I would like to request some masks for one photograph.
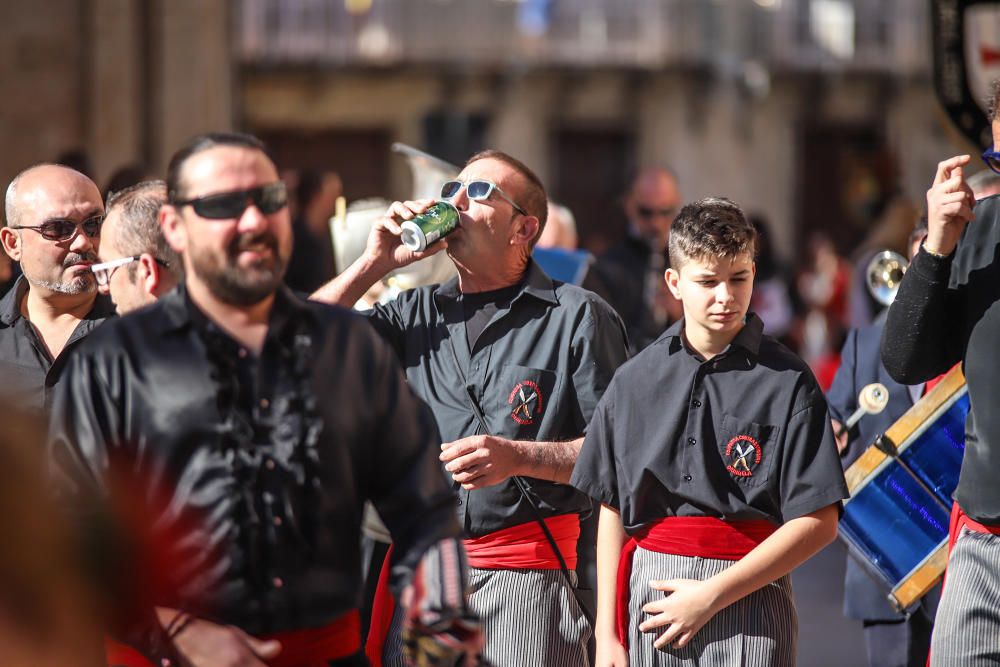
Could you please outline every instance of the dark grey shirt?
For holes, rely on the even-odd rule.
[[[519,440],[564,441],[581,436],[616,368],[627,358],[626,340],[622,321],[605,302],[589,291],[552,280],[533,262],[528,265],[520,290],[507,307],[498,310],[470,349],[467,339],[465,316],[456,279],[442,285],[419,288],[404,293],[390,303],[367,312],[371,322],[397,351],[412,389],[431,406],[445,443],[484,432],[475,412],[481,411],[490,435]],[[460,518],[467,536],[481,536],[508,527],[536,520],[511,479],[501,484],[476,491],[458,490]],[[583,512],[590,509],[590,500],[571,486],[530,478],[523,478],[544,516]]]
[[[651,521],[671,516],[709,516],[732,520],[766,519],[779,524],[823,508],[848,496],[823,395],[807,364],[771,337],[762,335],[762,321],[750,314],[746,325],[725,352],[706,362],[682,341],[683,321],[677,323],[619,370],[605,394],[590,426],[570,483],[597,500],[619,510],[626,530],[632,533]]]
[[[56,358],[52,358],[34,326],[20,314],[19,304],[26,295],[29,285],[23,274],[0,301],[0,389],[0,400],[11,402],[21,408],[38,413],[45,411],[50,401],[50,394],[61,378],[68,358],[79,342],[106,319],[114,314],[114,306],[107,298],[98,295],[92,309],[74,330],[63,350]]]

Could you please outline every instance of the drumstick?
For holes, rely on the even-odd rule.
[[[882,383],[872,383],[864,387],[859,394],[858,400],[859,406],[855,411],[837,431],[834,437],[839,438],[846,433],[866,414],[878,414],[886,407],[889,396],[887,388]]]

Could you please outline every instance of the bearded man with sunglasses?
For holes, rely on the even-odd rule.
[[[53,164],[42,164],[26,169],[13,179],[7,188],[5,201],[6,225],[0,229],[0,240],[7,255],[21,266],[22,274],[0,302],[0,397],[30,411],[42,412],[48,404],[51,391],[60,381],[69,355],[84,338],[114,312],[111,304],[98,294],[90,266],[96,262],[104,210],[99,190],[89,178],[73,169]]]
[[[184,258],[185,283],[152,305],[111,322],[75,356],[52,408],[52,455],[67,492],[84,499],[117,494],[119,479],[137,493],[124,501],[133,526],[151,526],[146,549],[161,566],[140,583],[144,598],[131,601],[136,609],[156,608],[159,624],[188,666],[361,666],[359,613],[360,531],[364,501],[371,500],[387,524],[397,547],[391,573],[396,592],[414,580],[409,627],[419,651],[447,653],[455,665],[478,650],[478,631],[465,605],[464,563],[452,493],[436,459],[440,439],[426,408],[409,390],[391,349],[357,316],[341,309],[299,299],[281,284],[293,241],[286,189],[260,141],[244,134],[213,134],[197,137],[172,156],[167,175],[168,203],[160,209],[160,223],[168,243]],[[163,656],[162,633],[140,625],[121,636],[153,658]]]
[[[587,642],[592,630],[573,593],[581,513],[590,512],[590,500],[567,484],[580,449],[587,423],[615,370],[627,357],[624,326],[609,306],[592,292],[551,280],[531,259],[531,251],[547,219],[547,198],[539,178],[524,164],[501,151],[488,151],[472,156],[457,179],[444,184],[440,199],[450,201],[461,215],[458,229],[420,254],[400,244],[401,224],[433,205],[431,200],[396,202],[373,227],[363,256],[313,296],[345,305],[352,304],[389,271],[439,251],[446,251],[458,271],[453,281],[403,292],[395,301],[367,312],[370,323],[391,343],[404,366],[411,386],[431,407],[444,440],[440,457],[455,484],[470,563],[471,607],[483,622],[486,661],[495,665],[588,665]]]

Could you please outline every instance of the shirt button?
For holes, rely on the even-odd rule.
[[[684,481],[690,481],[692,480],[692,476],[688,474],[685,474],[683,477]]]
[[[284,584],[283,579],[279,577],[274,577],[272,581],[274,588],[282,588]]]
[[[259,403],[260,407],[264,409],[268,408],[269,404],[269,400],[265,398],[261,398]]]
[[[273,459],[269,458],[265,460],[265,467],[269,470],[274,470],[276,465]]]
[[[161,659],[160,663],[162,667],[171,667],[173,663],[172,662],[169,658],[165,658]]]
[[[699,400],[696,399],[692,401],[692,403],[693,407],[698,408],[700,408],[702,404]]]
[[[239,358],[246,358],[248,354],[248,352],[245,348],[241,348],[238,350],[238,354]]]
[[[687,441],[689,445],[693,445],[697,444],[696,438],[690,437],[687,440]]]
[[[283,521],[281,517],[275,517],[271,520],[274,526],[278,526],[280,527],[283,523]]]

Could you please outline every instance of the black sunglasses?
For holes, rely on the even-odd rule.
[[[673,218],[677,212],[677,208],[655,208],[643,206],[637,206],[636,211],[639,216],[645,219],[651,218],[657,216],[669,218]]]
[[[285,207],[288,202],[287,188],[283,182],[277,182],[246,190],[219,193],[196,198],[171,202],[176,207],[191,206],[197,215],[204,218],[218,220],[239,218],[251,203],[263,214],[267,215],[275,213]]]
[[[67,219],[49,219],[38,225],[31,226],[25,225],[12,225],[11,229],[28,229],[38,232],[45,239],[51,241],[65,241],[75,237],[78,229],[82,229],[83,233],[90,238],[98,238],[104,219],[104,214],[98,214],[79,222]]]

